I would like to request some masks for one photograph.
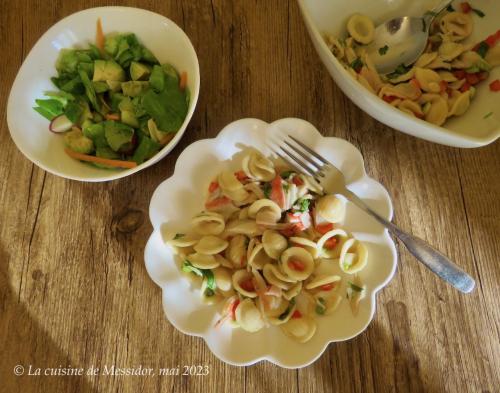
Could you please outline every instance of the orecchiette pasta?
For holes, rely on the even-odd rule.
[[[187,256],[187,260],[194,266],[201,269],[211,269],[215,268],[219,266],[219,262],[217,261],[213,255],[208,255],[196,253],[194,253]]]
[[[232,327],[254,332],[271,325],[280,326],[285,335],[299,342],[307,342],[316,332],[316,318],[333,313],[339,306],[343,297],[339,293],[343,281],[348,278],[358,283],[348,289],[351,293],[350,306],[357,312],[362,296],[354,293],[352,288],[365,289],[358,276],[352,276],[367,264],[366,247],[340,227],[346,214],[343,200],[335,195],[325,194],[321,185],[311,178],[280,166],[253,150],[242,162],[243,169],[237,172],[223,171],[210,184],[205,208],[209,209],[192,218],[192,233],[172,233],[168,227],[162,233],[166,242],[175,252],[183,272],[200,291],[201,301],[207,305],[223,301],[222,315],[216,326],[226,322]],[[371,74],[372,66],[367,64],[367,82],[377,85],[377,78]],[[462,108],[462,97],[451,97],[458,113]],[[400,102],[410,110],[417,110],[406,98]]]
[[[221,234],[224,230],[225,226],[225,222],[224,217],[220,214],[213,212],[205,212],[201,213],[193,218],[192,221],[194,231],[201,235],[217,235]]]
[[[262,243],[265,251],[271,259],[278,259],[282,252],[287,248],[288,244],[286,238],[278,232],[274,230],[265,230],[262,236]]]
[[[364,244],[353,238],[346,240],[342,247],[339,259],[339,264],[343,272],[347,273],[352,274],[356,273],[360,271],[366,266],[368,259],[368,252]]]
[[[345,205],[343,201],[338,197],[334,195],[325,195],[318,200],[316,204],[316,212],[318,216],[327,221],[333,223],[338,223],[343,221],[345,214]]]
[[[194,250],[198,253],[202,254],[211,255],[217,254],[221,252],[226,249],[228,245],[227,241],[216,236],[211,235],[205,236],[200,239],[194,246]]]
[[[242,164],[243,170],[248,177],[260,181],[271,181],[275,176],[275,170],[272,162],[268,159],[258,152],[253,152],[244,157]]]
[[[358,14],[353,14],[349,19],[347,23],[347,29],[351,37],[358,42],[362,44],[369,44],[373,40],[375,28],[372,20],[368,17],[364,15]]]
[[[424,51],[413,64],[401,64],[391,73],[384,75],[378,73],[373,63],[375,48],[371,44],[374,34],[374,25],[369,17],[359,14],[351,15],[346,22],[347,38],[341,39],[325,34],[324,36],[330,50],[352,77],[369,91],[381,98],[390,105],[409,115],[440,126],[453,116],[462,116],[470,106],[476,90],[474,86],[487,79],[491,68],[500,65],[500,38],[498,32],[491,35],[486,39],[478,43],[469,43],[465,40],[471,36],[474,24],[474,12],[460,12],[446,9],[436,16],[429,29],[429,38]],[[387,45],[378,49],[378,56],[383,56],[392,49]],[[490,85],[490,89],[495,92],[497,87]]]

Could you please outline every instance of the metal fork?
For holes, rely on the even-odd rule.
[[[383,225],[405,245],[411,254],[433,272],[463,293],[468,293],[472,291],[475,285],[475,281],[449,259],[425,241],[402,230],[397,226],[383,218],[369,207],[355,194],[346,187],[344,176],[340,170],[320,155],[292,136],[288,135],[289,140],[285,139],[277,146],[269,146],[276,154],[291,166],[301,173],[313,177],[325,190],[343,195],[350,201],[370,215]]]

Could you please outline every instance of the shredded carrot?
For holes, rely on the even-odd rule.
[[[388,103],[392,103],[391,102],[397,99],[397,97],[396,96],[388,95],[390,96],[386,95],[383,95],[382,99]]]
[[[277,203],[280,208],[283,208],[285,204],[285,196],[284,191],[282,185],[282,181],[281,177],[278,175],[272,180],[271,185],[271,192],[270,199]]]
[[[334,249],[336,247],[337,243],[337,239],[334,237],[330,238],[324,243],[325,248],[330,249]]]
[[[288,261],[288,266],[292,269],[296,271],[304,271],[306,266],[305,266],[301,261],[292,259]]]
[[[248,177],[243,170],[241,170],[234,173],[235,177],[241,182],[249,179]]]
[[[325,284],[319,287],[323,291],[329,291],[333,289],[335,285],[335,283],[328,283],[330,284]]]
[[[322,235],[323,235],[330,231],[334,229],[334,225],[331,223],[326,223],[322,224],[318,224],[315,228],[316,231]]]
[[[114,120],[119,121],[120,119],[120,115],[117,113],[109,113],[105,115],[105,118],[108,120]]]
[[[187,72],[185,71],[183,71],[180,76],[180,80],[179,85],[180,89],[183,90],[186,88],[187,84]]]
[[[240,282],[240,287],[249,292],[254,292],[255,290],[255,285],[253,280],[251,279],[253,278],[248,278],[243,281]]]
[[[162,145],[166,145],[175,135],[175,133],[169,133],[163,137],[159,142]]]
[[[208,189],[209,193],[213,193],[215,191],[219,188],[219,186],[218,182],[214,181],[212,181],[209,185]]]
[[[448,87],[448,83],[445,81],[443,80],[439,82],[440,90],[441,93],[446,92],[446,91]]]
[[[416,88],[420,90],[421,88],[420,84],[416,78],[412,78],[410,81],[410,85],[411,84]]]
[[[108,159],[100,157],[93,156],[85,154],[79,153],[65,147],[65,152],[71,157],[78,160],[82,161],[91,162],[118,168],[133,168],[137,166],[137,162]]]
[[[495,80],[489,84],[489,87],[491,91],[496,92],[500,91],[500,80],[498,79]]]
[[[104,47],[105,39],[102,26],[101,18],[98,18],[97,22],[96,31],[96,45],[99,50],[100,50],[101,54],[104,54]]]
[[[207,210],[211,210],[227,205],[231,203],[231,200],[225,196],[223,196],[214,199],[205,203],[205,207]]]
[[[298,186],[300,186],[304,184],[304,181],[297,175],[292,178],[292,183]]]

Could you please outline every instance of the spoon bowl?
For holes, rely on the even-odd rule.
[[[385,74],[393,72],[400,64],[408,65],[413,64],[424,51],[427,43],[429,32],[426,21],[422,18],[405,16],[393,19],[379,25],[375,30],[375,36],[373,41],[367,48],[367,52],[379,73]]]
[[[451,4],[452,0],[443,0],[431,11],[426,11],[422,17],[415,17],[407,16],[392,18],[376,27],[373,42],[367,48],[367,52],[371,58],[378,72],[384,74],[392,73],[401,65],[408,66],[414,63],[424,51],[427,45],[430,27],[435,17],[443,10]]]

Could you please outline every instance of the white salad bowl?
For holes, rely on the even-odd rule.
[[[11,90],[7,108],[7,117],[9,129],[13,140],[21,152],[34,163],[46,171],[62,177],[76,180],[95,182],[113,180],[127,176],[154,164],[167,155],[180,140],[194,112],[199,93],[200,81],[199,65],[196,53],[187,35],[173,22],[165,17],[146,10],[126,7],[102,7],[84,10],[73,14],[63,19],[51,27],[38,41],[27,56],[18,73]],[[181,127],[171,141],[152,158],[134,168],[118,170],[102,169],[85,164],[71,158],[64,152],[64,144],[62,136],[49,132],[49,122],[32,109],[35,105],[35,99],[44,97],[44,91],[57,91],[50,78],[56,75],[55,63],[60,50],[64,48],[85,47],[90,43],[95,42],[96,23],[99,16],[102,20],[104,32],[135,33],[138,38],[157,58],[162,63],[170,63],[178,70],[187,72],[190,100],[187,115]]]
[[[326,33],[339,37],[346,37],[346,23],[349,16],[355,13],[362,13],[373,19],[376,25],[381,22],[397,16],[421,16],[437,4],[438,0],[413,1],[407,0],[373,0],[369,1],[359,0],[298,0],[306,26],[316,50],[335,82],[355,104],[374,118],[391,127],[419,138],[449,146],[470,148],[483,146],[493,142],[500,136],[500,92],[491,92],[488,86],[491,81],[500,78],[500,67],[493,68],[488,79],[477,86],[477,93],[465,115],[448,119],[443,126],[437,126],[409,115],[393,107],[367,90],[352,77],[330,51],[322,37]],[[487,0],[476,0],[472,5],[485,13],[484,19],[473,14],[474,24],[473,34],[464,42],[477,43],[499,30],[500,8],[496,2]],[[454,6],[458,7],[458,0]]]
[[[271,136],[282,130],[287,132],[303,141],[334,163],[344,174],[349,188],[355,192],[369,205],[387,219],[392,218],[392,207],[389,195],[381,184],[367,176],[361,154],[353,145],[342,139],[322,136],[314,126],[300,119],[283,119],[269,124],[257,119],[243,119],[232,123],[225,127],[216,138],[197,141],[186,148],[178,158],[173,175],[160,184],[153,194],[150,204],[150,217],[154,230],[145,248],[145,262],[147,271],[154,282],[161,287],[164,312],[171,324],[185,334],[202,337],[215,355],[227,363],[242,366],[266,360],[283,367],[296,368],[305,366],[316,360],[325,350],[330,342],[348,340],[364,331],[374,316],[377,292],[386,286],[395,273],[397,258],[395,246],[386,229],[349,202],[344,227],[365,243],[368,249],[369,257],[368,266],[359,273],[367,288],[367,296],[362,301],[357,316],[353,316],[348,303],[345,299],[333,315],[319,317],[317,331],[311,340],[304,344],[296,343],[282,333],[279,327],[273,326],[254,333],[232,328],[225,324],[215,330],[214,325],[220,316],[218,312],[221,305],[210,306],[202,304],[199,290],[192,287],[175,262],[172,250],[165,243],[163,238],[167,232],[183,232],[189,228],[191,218],[203,209],[208,184],[223,169],[235,170],[242,158],[240,153],[249,147],[256,148],[268,157],[271,153],[266,144]]]

